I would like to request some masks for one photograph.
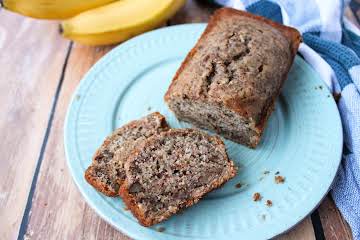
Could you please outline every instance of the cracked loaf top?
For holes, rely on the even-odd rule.
[[[283,82],[286,78],[301,40],[299,32],[295,29],[272,22],[264,18],[240,11],[228,8],[223,8],[215,12],[208,25],[195,47],[191,51],[176,74],[170,87],[165,96],[166,101],[176,97],[215,102],[222,104],[246,118],[250,118],[258,124],[264,117],[278,94]]]

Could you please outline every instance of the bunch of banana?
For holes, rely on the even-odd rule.
[[[184,4],[187,0],[84,0],[2,0],[2,4],[5,8],[27,16],[38,18],[57,19],[71,18],[64,20],[61,24],[61,34],[65,37],[78,42],[89,45],[100,45],[118,43],[126,40],[134,36],[159,26],[176,13]]]
[[[91,45],[98,45],[109,44],[124,41],[135,35],[139,34],[154,28],[162,24],[176,12],[185,2],[185,0],[120,0],[92,10],[86,11],[67,20],[66,20],[61,24],[63,36],[78,42]]]

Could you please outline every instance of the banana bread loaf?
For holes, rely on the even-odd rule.
[[[99,191],[108,196],[118,196],[119,188],[125,178],[124,163],[136,144],[140,141],[169,129],[164,116],[157,112],[155,112],[140,119],[133,121],[114,131],[111,135],[106,138],[104,142],[94,155],[92,164],[87,169],[85,172],[85,178],[89,184]]]
[[[218,136],[211,136],[198,130],[190,129],[173,129],[156,135],[141,142],[135,149],[129,157],[125,164],[126,176],[124,183],[120,186],[120,194],[126,205],[132,212],[142,225],[147,226],[153,225],[166,219],[177,212],[181,209],[188,207],[198,202],[201,197],[212,190],[222,185],[236,174],[236,168],[233,163],[228,158],[224,144]]]
[[[216,11],[210,20],[206,29],[193,49],[189,53],[176,74],[164,98],[170,109],[174,112],[178,119],[192,123],[199,127],[212,130],[234,141],[251,147],[255,147],[259,143],[265,124],[273,109],[275,100],[279,93],[283,83],[286,78],[295,56],[301,39],[299,32],[295,29],[272,22],[264,18],[241,11],[228,8],[223,8]]]

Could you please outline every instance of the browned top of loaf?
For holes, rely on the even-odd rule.
[[[278,92],[291,66],[302,37],[296,29],[275,23],[262,17],[253,15],[249,13],[228,8],[222,8],[214,13],[205,31],[195,46],[188,55],[180,68],[177,72],[170,87],[165,96],[166,101],[172,98],[197,99],[221,103],[243,116],[253,118],[257,123],[271,101]]]

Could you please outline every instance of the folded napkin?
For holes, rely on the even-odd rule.
[[[354,239],[360,240],[360,31],[348,20],[343,15],[344,9],[348,1],[336,0],[327,0],[326,3],[319,0],[298,1],[294,0],[275,0],[271,1],[257,0],[215,0],[218,4],[239,9],[245,9],[250,12],[296,28],[302,33],[304,42],[300,46],[299,51],[307,62],[318,72],[323,80],[334,94],[340,96],[338,106],[342,121],[344,136],[344,141],[342,161],[331,191],[335,203],[351,227]]]

